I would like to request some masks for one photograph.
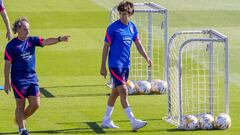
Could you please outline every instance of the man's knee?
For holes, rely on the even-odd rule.
[[[31,104],[29,105],[31,109],[36,110],[40,107],[40,103],[33,103],[35,104]]]

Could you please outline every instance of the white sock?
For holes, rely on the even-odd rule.
[[[132,112],[131,108],[129,107],[125,108],[124,110],[127,116],[131,123],[135,120],[135,117],[133,113]]]
[[[107,105],[106,112],[104,118],[104,120],[110,120],[112,114],[114,109],[114,107],[108,106]]]

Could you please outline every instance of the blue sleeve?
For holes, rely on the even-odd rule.
[[[32,38],[31,36],[31,41],[34,46],[38,46],[43,47],[43,42],[42,44],[43,39],[41,37],[33,36]]]
[[[3,12],[5,9],[3,2],[3,0],[0,0],[0,12]]]
[[[138,39],[139,40],[138,30],[137,29],[135,25],[133,24],[134,35],[133,36],[133,40],[135,43]]]
[[[4,60],[6,60],[12,63],[13,53],[12,45],[11,45],[8,43],[5,49],[4,58]]]
[[[110,46],[114,38],[114,30],[110,25],[107,29],[105,37],[105,41],[104,39],[105,42],[110,44]]]

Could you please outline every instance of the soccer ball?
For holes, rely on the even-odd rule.
[[[150,82],[151,86],[150,92],[155,93],[156,91],[156,89],[154,87],[155,81],[153,80]]]
[[[226,129],[231,127],[231,118],[229,117],[230,116],[224,113],[221,113],[216,117],[215,122],[215,127],[218,129],[223,129],[221,130]]]
[[[214,119],[212,115],[208,114],[202,114],[204,115],[200,116],[199,123],[200,128],[203,129],[207,129],[207,130],[215,128],[214,127]]]
[[[143,93],[148,94],[149,94],[151,89],[151,84],[147,81],[138,81],[137,83],[137,87],[138,91],[140,94],[145,94]]]
[[[152,91],[156,92],[157,93],[163,94],[167,93],[167,82],[159,79],[152,81],[151,86],[152,84]]]
[[[136,93],[135,86],[135,84],[130,80],[129,79],[126,83],[126,87],[128,91],[128,95],[129,93],[131,95]]]
[[[157,81],[153,80],[150,82],[151,86],[151,90],[149,90],[153,93],[157,93],[158,90],[157,89],[155,86],[156,86],[156,82]]]
[[[185,130],[194,130],[198,128],[198,120],[196,116],[192,115],[187,115],[183,117],[182,125]]]

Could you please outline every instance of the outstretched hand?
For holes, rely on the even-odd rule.
[[[62,41],[63,41],[67,42],[68,40],[71,36],[60,36],[59,40]]]

